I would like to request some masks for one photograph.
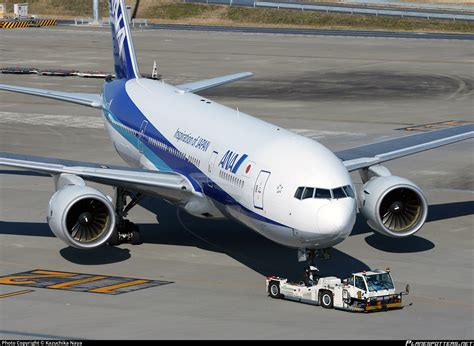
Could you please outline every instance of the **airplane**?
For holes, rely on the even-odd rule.
[[[142,78],[138,66],[124,0],[109,0],[115,77],[106,79],[101,94],[73,93],[0,84],[0,90],[23,93],[100,109],[107,132],[118,154],[130,167],[40,157],[0,152],[0,165],[46,174],[53,177],[56,190],[49,201],[47,221],[53,233],[70,246],[86,250],[107,244],[140,243],[139,228],[125,218],[128,213],[145,195],[162,199],[195,216],[210,219],[227,218],[241,223],[275,242],[297,250],[298,260],[312,261],[316,256],[346,239],[354,227],[357,211],[363,215],[372,229],[386,236],[397,238],[408,237],[420,230],[427,218],[428,204],[422,190],[412,181],[391,174],[381,163],[474,137],[474,125],[465,125],[391,139],[334,152],[314,140],[217,103],[196,93],[249,77],[253,74],[246,72],[173,86],[161,81]],[[113,198],[87,185],[86,181],[112,186],[115,192]],[[359,171],[363,185],[357,193],[350,175],[351,171]]]

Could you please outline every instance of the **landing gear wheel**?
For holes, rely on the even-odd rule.
[[[319,254],[318,254],[320,258],[325,259],[323,260],[327,260],[331,258],[331,251],[330,253],[331,248],[324,248],[326,249],[321,249]]]
[[[140,233],[139,231],[139,227],[137,226],[133,223],[127,220],[129,223],[129,227],[131,234],[129,244],[136,245],[142,244],[141,239]]]
[[[116,228],[110,237],[107,243],[107,245],[111,246],[115,246],[120,245],[119,236],[119,235]]]
[[[320,291],[319,298],[320,304],[323,308],[328,309],[332,309],[333,307],[333,294],[329,291],[322,291],[321,293]]]
[[[272,298],[277,299],[281,297],[279,283],[272,281],[269,286],[269,293]]]
[[[134,231],[133,230],[131,239],[130,244],[134,245],[138,245],[142,244],[140,233],[138,231]]]
[[[132,222],[124,218],[133,207],[137,205],[143,196],[140,194],[134,196],[127,206],[126,197],[131,195],[127,191],[122,188],[116,188],[115,205],[115,210],[117,222],[116,223],[116,228],[108,241],[108,245],[113,246],[128,243],[135,245],[142,244],[138,226],[137,226]]]
[[[302,249],[298,250],[298,259],[300,262],[306,260],[308,268],[310,266],[316,266],[315,261],[316,263],[316,259],[322,259],[326,260],[331,258],[331,254],[330,252],[331,248],[326,248],[322,249]]]

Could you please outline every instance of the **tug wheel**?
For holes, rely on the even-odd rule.
[[[323,308],[328,309],[332,309],[333,307],[333,296],[332,292],[328,291],[322,291],[321,293],[320,291],[319,298],[320,304]]]
[[[279,283],[274,281],[272,281],[269,286],[269,293],[272,298],[277,299],[281,297]]]

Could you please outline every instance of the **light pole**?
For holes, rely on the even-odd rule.
[[[93,0],[93,22],[94,24],[98,24],[99,22],[99,0]]]

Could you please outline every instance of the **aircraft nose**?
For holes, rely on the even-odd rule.
[[[356,217],[355,202],[353,198],[343,198],[345,199],[335,200],[320,209],[318,213],[318,224],[319,232],[323,234],[332,234],[347,235],[351,232],[354,225]]]

